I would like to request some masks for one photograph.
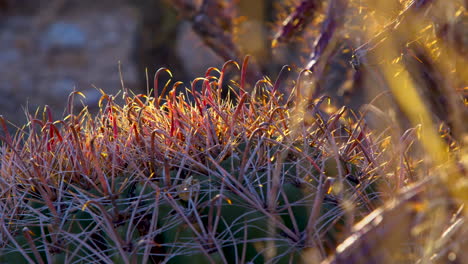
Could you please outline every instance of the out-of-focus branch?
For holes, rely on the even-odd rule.
[[[231,60],[242,61],[244,56],[235,44],[232,35],[231,29],[233,14],[229,14],[225,6],[227,4],[223,1],[215,0],[204,0],[202,4],[198,7],[192,0],[176,0],[168,2],[179,11],[181,16],[192,23],[192,27],[194,31],[203,41],[210,48],[225,61]],[[250,62],[249,69],[249,73],[257,78],[261,77],[260,67],[254,62]]]
[[[190,0],[166,0],[166,2],[176,8],[182,17],[189,18],[194,16],[199,8],[195,2]]]
[[[344,19],[343,13],[346,11],[348,4],[348,0],[331,0],[328,9],[327,13],[327,17],[322,25],[321,33],[318,38],[314,46],[314,50],[311,55],[308,63],[306,68],[310,70],[314,70],[318,66],[319,60],[325,55],[325,51],[331,49],[335,44],[333,39],[335,35],[337,28],[342,26]]]
[[[404,25],[404,21],[409,13],[414,12],[419,12],[425,9],[434,0],[413,0],[409,5],[392,20],[389,24],[385,26],[383,30],[374,37],[367,42],[360,46],[354,51],[352,64],[357,67],[361,63],[366,60],[365,58],[369,52],[373,51],[378,45],[388,37],[388,35],[400,29],[400,25]]]
[[[354,52],[352,64],[357,67],[368,65],[372,66],[376,59],[388,63],[400,56],[406,69],[409,73],[421,96],[436,121],[444,121],[450,128],[450,136],[458,139],[462,138],[466,130],[466,125],[457,121],[466,119],[467,112],[463,106],[463,102],[452,87],[464,87],[466,82],[463,76],[467,76],[466,63],[466,51],[461,38],[455,37],[463,35],[463,27],[457,26],[462,17],[455,17],[438,7],[447,4],[442,1],[426,0],[416,0],[410,2],[381,32],[359,47]],[[418,34],[424,35],[422,30],[425,25],[432,25],[438,44],[443,44],[438,49],[440,59],[432,56],[430,50],[416,41]],[[398,49],[399,53],[388,57],[388,50]]]
[[[232,59],[240,61],[241,57],[240,51],[238,50],[233,41],[231,35],[227,33],[224,29],[220,28],[207,14],[200,12],[192,19],[192,25],[195,32],[203,39],[204,43],[212,49],[212,50],[226,61]]]
[[[311,55],[305,68],[312,71],[316,79],[321,79],[320,77],[326,64],[330,57],[336,45],[336,31],[343,26],[345,16],[344,15],[347,9],[348,5],[348,0],[331,0],[329,4],[327,12],[327,16],[322,25],[321,32],[314,46],[314,49]],[[315,89],[315,97],[320,91],[319,89]]]
[[[275,47],[278,43],[283,42],[287,42],[293,36],[300,34],[308,24],[312,21],[315,16],[315,13],[319,10],[322,5],[323,1],[313,0],[303,0],[294,10],[283,22],[281,27],[275,35],[272,43],[272,47]]]

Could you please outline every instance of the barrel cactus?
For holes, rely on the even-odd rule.
[[[302,85],[305,74],[300,73],[288,96],[279,92],[279,83],[266,78],[247,88],[245,67],[240,70],[240,82],[224,80],[228,66],[239,68],[238,64],[230,61],[219,70],[214,68],[208,70],[205,77],[195,79],[188,88],[180,93],[181,82],[176,82],[166,95],[158,94],[163,76],[171,76],[167,69],[159,70],[155,78],[154,92],[131,96],[124,90],[122,107],[113,96],[103,93],[100,102],[100,111],[93,117],[86,109],[76,114],[70,106],[64,119],[54,121],[50,107],[45,107],[43,115],[29,116],[29,122],[14,137],[5,130],[1,147],[1,251],[0,262],[5,263],[205,263],[298,263],[306,256],[310,259],[325,259],[351,230],[353,224],[376,208],[382,200],[377,187],[383,169],[377,165],[383,154],[379,143],[374,142],[362,119],[357,119],[347,108],[335,109],[326,98],[304,99]],[[82,94],[75,92],[69,96],[70,105]]]

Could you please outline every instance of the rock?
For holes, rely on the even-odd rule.
[[[42,44],[43,49],[48,50],[57,48],[58,49],[82,49],[85,47],[87,40],[86,34],[84,32],[78,25],[61,21],[52,24],[47,31],[44,36]]]
[[[91,48],[96,49],[100,49],[105,48],[110,46],[114,46],[118,45],[121,40],[121,35],[119,31],[122,30],[122,23],[118,17],[112,16],[107,15],[102,17],[100,21],[97,23],[96,28],[102,33],[99,39],[92,39],[90,44]]]
[[[96,108],[100,99],[102,95],[98,90],[94,89],[88,89],[82,92],[87,97],[85,98],[80,98],[84,103],[86,105],[90,107],[91,108]],[[81,105],[81,102],[80,103]]]
[[[142,2],[125,0],[89,0],[73,1],[31,0],[11,0],[12,9],[0,19],[0,115],[17,124],[23,124],[26,120],[23,107],[33,114],[39,106],[42,110],[44,105],[49,105],[53,110],[54,118],[62,118],[63,111],[66,107],[69,93],[75,88],[86,95],[86,99],[75,97],[75,112],[79,110],[84,102],[92,112],[97,110],[97,105],[101,95],[95,86],[109,94],[117,94],[121,88],[119,62],[121,62],[122,74],[126,89],[135,89],[137,94],[146,89],[144,68],[140,68],[140,63],[136,56],[136,52],[143,51],[140,58],[144,58],[147,66],[152,70],[165,66],[174,69],[172,62],[176,60],[172,47],[167,47],[166,43],[175,39],[175,33],[161,35],[166,31],[173,32],[176,26],[168,28],[161,18],[167,14],[166,9],[159,9],[161,0],[141,0]],[[148,24],[146,28],[152,29],[141,34],[161,42],[155,49],[154,42],[148,42],[144,49],[135,39],[142,26],[143,12],[149,17],[155,19],[155,23]],[[176,14],[170,12],[169,21],[176,23]],[[55,6],[55,2],[63,2],[66,4]],[[148,2],[151,6],[143,6],[143,2]],[[149,51],[158,56],[149,56]],[[23,12],[26,8],[32,11]],[[178,79],[183,74],[177,74]]]
[[[21,55],[19,51],[16,49],[7,49],[5,50],[0,50],[0,67],[8,67],[9,64],[14,63],[20,60],[21,59]]]
[[[64,99],[68,98],[69,94],[73,91],[76,86],[76,82],[73,80],[69,78],[63,78],[61,79],[55,80],[51,85],[51,95],[55,97],[60,100],[64,100]]]
[[[179,28],[178,36],[176,41],[176,45],[175,49],[179,57],[183,59],[183,67],[186,73],[192,75],[191,77],[202,76],[206,70],[208,68],[212,66],[222,66],[223,60],[211,49],[204,44],[203,41],[193,30],[190,23],[184,21]]]

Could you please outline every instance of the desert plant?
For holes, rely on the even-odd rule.
[[[124,107],[113,102],[115,97],[102,93],[100,113],[94,118],[85,110],[75,115],[72,108],[63,120],[52,121],[51,109],[46,106],[42,120],[38,115],[29,117],[30,122],[13,137],[7,133],[3,139],[1,159],[3,261],[8,262],[13,259],[43,262],[123,262],[175,262],[198,258],[202,262],[277,262],[298,261],[304,248],[317,248],[321,258],[326,257],[354,224],[378,206],[382,199],[375,185],[380,149],[370,136],[363,120],[357,121],[347,109],[333,109],[326,97],[316,101],[296,100],[300,96],[299,85],[296,93],[287,98],[277,91],[278,84],[266,79],[256,82],[254,94],[244,92],[246,63],[241,70],[241,83],[230,82],[231,89],[226,99],[221,98],[221,88],[228,65],[239,66],[234,62],[227,62],[221,70],[209,69],[205,77],[194,79],[191,87],[176,95],[176,89],[181,83],[177,82],[165,98],[155,94],[129,96],[128,91],[123,91]],[[168,70],[162,69],[156,74],[154,91],[158,91],[159,78]],[[300,73],[297,83],[304,83],[305,73]],[[70,104],[80,93],[70,94]],[[218,70],[219,77],[212,76]]]
[[[99,113],[93,117],[87,110],[75,113],[72,102],[83,95],[76,91],[70,95],[66,116],[55,121],[49,107],[28,117],[29,122],[14,135],[9,134],[5,120],[0,118],[4,130],[0,152],[0,216],[1,261],[33,263],[176,263],[180,262],[203,263],[375,263],[440,263],[466,260],[465,203],[467,199],[466,168],[466,124],[460,120],[467,115],[463,96],[457,88],[466,85],[466,61],[456,56],[465,52],[459,47],[463,39],[449,37],[460,32],[446,16],[438,1],[365,1],[363,6],[355,1],[332,0],[322,5],[315,1],[300,1],[275,38],[274,46],[287,45],[311,23],[322,23],[306,71],[284,66],[275,82],[265,76],[249,83],[248,76],[260,76],[263,65],[248,64],[248,56],[241,65],[229,60],[221,69],[209,68],[203,77],[194,79],[189,86],[162,80],[164,75],[173,78],[165,67],[156,72],[153,89],[145,94],[131,95],[131,91],[123,89],[120,104],[115,96],[102,93]],[[329,80],[327,73],[349,44],[353,48],[354,82],[387,90],[356,112],[346,107],[336,107],[327,96],[320,96]],[[181,0],[172,2],[185,11],[207,43],[227,60],[243,56],[228,33],[228,16],[207,16],[209,1],[204,1],[200,9]],[[363,7],[373,10],[362,16],[341,16],[339,11],[345,10],[358,15]],[[364,24],[363,19],[377,24],[361,32],[352,27]],[[355,40],[338,34],[341,30],[357,34]],[[398,15],[388,19],[384,14],[387,8]],[[460,8],[467,5],[455,0],[450,6]],[[360,38],[367,39],[362,46],[354,47]],[[400,26],[403,22],[411,24],[407,29]],[[459,17],[466,9],[454,12]],[[415,37],[425,42],[416,44]]]

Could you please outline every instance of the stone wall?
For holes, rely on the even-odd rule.
[[[121,66],[124,85],[137,93],[146,92],[145,68],[148,67],[150,79],[157,68],[164,66],[171,68],[176,78],[187,81],[192,77],[203,74],[204,69],[209,66],[220,66],[221,61],[204,46],[195,34],[191,34],[186,24],[181,23],[174,11],[158,0],[0,0],[0,114],[17,124],[22,124],[25,120],[24,108],[32,112],[46,104],[51,106],[57,117],[61,115],[65,107],[69,93],[75,89],[84,93],[87,97],[82,102],[95,110],[101,95],[98,88],[115,95],[121,88],[121,76],[119,72],[119,61]],[[82,106],[81,102],[76,102],[76,108]]]
[[[45,104],[50,105],[55,113],[62,113],[69,93],[75,89],[87,95],[84,103],[95,106],[100,97],[99,88],[107,92],[115,93],[121,86],[117,62],[121,61],[125,83],[130,87],[138,86],[137,75],[132,56],[133,40],[138,24],[136,11],[122,2],[117,5],[90,4],[93,1],[42,1],[43,4],[32,7],[26,3],[23,10],[14,5],[2,19],[0,31],[0,111],[7,119],[21,122],[25,115],[22,108],[26,107],[33,111]]]

